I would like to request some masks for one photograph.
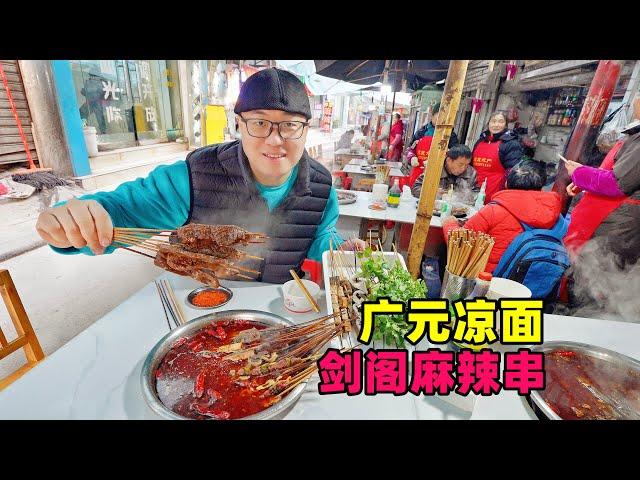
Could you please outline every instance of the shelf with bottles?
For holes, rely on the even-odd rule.
[[[550,101],[547,112],[546,125],[554,127],[562,127],[569,128],[573,126],[584,104],[585,96],[582,88],[564,88],[557,91],[555,97]]]
[[[582,86],[577,88],[563,88],[558,91],[549,106],[550,109],[555,108],[580,108],[583,104],[586,94],[585,96]]]
[[[547,118],[546,125],[551,126],[571,127],[575,122],[577,118],[579,113],[577,109],[568,109],[560,109],[556,112],[550,112]]]

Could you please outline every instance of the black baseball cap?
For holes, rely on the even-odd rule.
[[[294,75],[287,71],[275,68],[267,68],[259,71],[249,77],[242,87],[234,108],[236,114],[253,110],[279,110],[294,114],[300,114],[308,120],[312,117],[311,110],[307,93],[303,83]]]

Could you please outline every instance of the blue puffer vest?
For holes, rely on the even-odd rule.
[[[269,238],[266,244],[248,245],[242,249],[253,255],[265,258],[261,261],[248,259],[242,261],[241,265],[260,271],[259,281],[273,283],[283,283],[291,279],[289,270],[293,268],[300,274],[300,268],[316,235],[317,226],[322,218],[332,186],[332,178],[327,169],[309,156],[306,150],[298,164],[298,177],[293,187],[281,204],[271,212],[256,186],[248,161],[239,140],[200,148],[190,153],[186,160],[189,172],[191,191],[190,213],[186,223],[217,224],[230,224],[239,226],[256,233],[265,233]]]

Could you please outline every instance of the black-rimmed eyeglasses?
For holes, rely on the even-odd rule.
[[[258,138],[266,138],[270,136],[273,130],[274,125],[277,127],[279,135],[284,139],[297,139],[301,138],[304,131],[304,127],[308,126],[309,122],[295,121],[290,121],[274,122],[262,119],[245,119],[239,114],[240,119],[246,124],[248,133],[250,136]]]

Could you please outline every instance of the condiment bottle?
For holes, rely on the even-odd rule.
[[[395,179],[392,187],[388,194],[387,201],[388,206],[393,208],[397,208],[399,206],[400,202],[401,191],[399,185],[399,179]]]
[[[487,179],[485,178],[483,182],[481,187],[480,192],[479,192],[474,205],[477,210],[478,208],[478,210],[484,206],[486,195],[486,189]]]

